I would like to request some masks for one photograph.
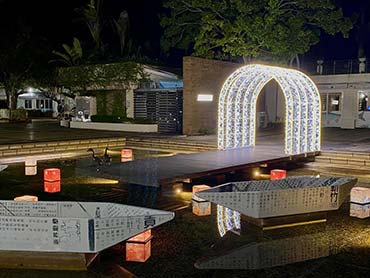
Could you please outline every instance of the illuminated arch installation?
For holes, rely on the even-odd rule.
[[[264,86],[270,81],[274,79],[278,83],[282,90],[285,97],[286,112],[285,137],[285,153],[290,155],[317,151],[320,151],[321,131],[321,104],[319,92],[313,81],[308,76],[301,72],[296,70],[262,65],[252,64],[240,68],[230,75],[224,84],[220,94],[219,102],[218,127],[218,145],[219,149],[226,149],[253,146],[255,145],[256,121],[256,109],[257,99]]]

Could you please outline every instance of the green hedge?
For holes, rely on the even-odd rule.
[[[91,116],[91,121],[94,122],[99,122],[116,123],[121,123],[123,122],[123,118],[118,116],[108,115],[93,115],[95,116]]]
[[[151,120],[145,119],[135,119],[117,116],[109,115],[93,115],[95,116],[91,116],[91,121],[93,122],[97,122],[116,123],[123,123],[142,124],[155,124],[155,122]]]

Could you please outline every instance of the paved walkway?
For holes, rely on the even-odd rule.
[[[145,134],[122,132],[87,130],[72,129],[60,127],[57,122],[35,122],[26,124],[0,124],[0,145],[6,145],[11,144],[44,142],[65,140],[94,139],[98,138],[121,137],[160,138],[193,143],[202,143],[216,146],[217,139],[217,135],[197,136],[188,136],[161,134]],[[338,150],[361,151],[370,152],[370,129],[363,129],[345,130],[337,128],[323,128],[322,134],[323,150]],[[284,141],[283,130],[279,129],[267,129],[258,131],[256,143],[266,145],[281,145]]]
[[[84,139],[90,139],[112,137],[117,137],[124,136],[124,133],[120,132],[101,131],[72,129],[60,127],[57,122],[33,122],[35,123],[8,124],[0,123],[0,145],[9,144],[29,143],[53,141],[67,140]]]

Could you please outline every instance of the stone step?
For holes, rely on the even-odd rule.
[[[183,150],[199,152],[202,151],[207,151],[216,149],[216,147],[211,145],[202,144],[190,142],[179,142],[175,141],[157,140],[150,140],[146,139],[146,140],[141,139],[137,140],[133,138],[128,138],[126,143],[128,147],[132,147],[153,148],[160,149]]]
[[[55,153],[60,153],[76,151],[83,150],[90,148],[103,148],[108,147],[112,148],[123,147],[126,145],[126,138],[103,138],[101,139],[72,140],[71,140],[36,143],[17,144],[1,145],[0,148],[0,158],[10,157],[15,156],[22,156],[42,154]]]
[[[358,183],[364,183],[368,184],[370,181],[370,175],[369,177],[370,167],[368,166],[357,166],[355,167],[350,165],[336,164],[330,164],[324,163],[313,162],[305,164],[305,168],[308,169],[316,171],[322,174],[322,175],[333,176],[354,176],[358,179]]]
[[[317,156],[315,159],[316,162],[332,164],[341,164],[355,166],[370,166],[370,159],[364,159],[352,157],[337,157],[325,156],[319,155],[321,156]]]
[[[364,152],[357,152],[339,151],[321,151],[320,156],[331,157],[349,158],[364,159],[369,159],[370,161],[370,153]]]

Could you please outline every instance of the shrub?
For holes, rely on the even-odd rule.
[[[49,118],[53,117],[53,111],[49,111],[33,110],[29,110],[27,111],[28,113],[28,117],[31,118],[47,117]]]
[[[27,121],[28,117],[28,115],[27,110],[23,109],[14,109],[16,110],[11,110],[10,117],[11,121]]]
[[[94,122],[98,122],[115,123],[122,123],[123,121],[122,117],[110,115],[95,115],[91,116],[91,121]]]
[[[136,119],[124,117],[117,116],[111,115],[95,115],[91,116],[91,121],[93,122],[97,122],[116,123],[123,123],[142,124],[155,124],[155,122],[151,120],[147,119]]]

